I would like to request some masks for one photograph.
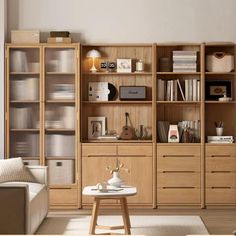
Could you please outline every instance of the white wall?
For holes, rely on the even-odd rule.
[[[68,30],[78,33],[79,38],[83,41],[92,42],[145,42],[168,41],[192,41],[196,42],[209,41],[236,41],[236,29],[235,25],[236,19],[236,0],[115,0],[14,0],[8,0],[9,4],[8,17],[8,22],[9,30],[14,29],[39,29],[46,32],[57,29],[64,30]]]
[[[6,20],[6,4],[5,0],[0,0],[0,158],[1,160],[4,156],[4,45],[5,40]]]

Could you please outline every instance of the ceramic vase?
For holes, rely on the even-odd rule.
[[[108,180],[108,184],[115,187],[122,187],[120,186],[124,183],[123,182],[119,175],[119,172],[114,171],[112,175],[113,175],[111,179]]]

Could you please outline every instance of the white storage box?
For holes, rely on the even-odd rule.
[[[39,43],[40,41],[40,32],[38,31],[29,30],[25,31],[21,30],[12,30],[11,33],[11,43]]]
[[[28,160],[24,159],[23,161],[24,165],[28,165],[26,166],[30,165],[28,166],[36,165],[40,165],[40,161],[38,160],[33,159],[35,160]]]
[[[231,72],[233,69],[234,71],[234,56],[230,54],[227,54],[223,52],[216,52],[211,55],[207,55],[206,58],[206,70],[209,72],[225,72],[223,73]]]
[[[50,184],[54,185],[55,184],[60,184],[58,185],[65,184],[73,184],[74,182],[74,177],[75,171],[74,160],[47,160],[48,171],[49,183]]]

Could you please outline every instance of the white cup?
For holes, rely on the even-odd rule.
[[[107,190],[107,183],[105,182],[101,182],[103,183],[98,183],[96,186],[98,190],[102,192],[106,192]]]
[[[218,136],[222,136],[223,132],[223,127],[216,127],[216,135]]]

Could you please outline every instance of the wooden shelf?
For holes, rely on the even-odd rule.
[[[37,157],[26,157],[22,156],[20,157],[24,160],[36,160],[40,161],[40,157],[39,156]]]
[[[10,72],[10,75],[38,75],[41,73],[37,72]]]
[[[152,72],[134,72],[128,73],[112,72],[93,72],[95,73],[91,72],[85,72],[81,73],[84,75],[95,76],[100,76],[98,75],[107,76],[115,75],[124,76],[137,76],[148,75],[152,75]]]
[[[234,72],[205,72],[206,75],[236,75],[236,73]]]
[[[200,143],[163,143],[157,142],[157,146],[171,146],[175,145],[180,146],[193,146],[191,145],[198,146],[202,144]]]
[[[20,103],[25,104],[23,103],[35,104],[36,102],[36,104],[41,102],[38,100],[33,101],[29,100],[21,100],[23,101],[19,100],[11,100],[10,103],[22,104]]]
[[[234,143],[209,143],[205,142],[205,145],[208,146],[220,145],[224,146],[224,145],[228,146],[226,145],[235,146],[236,146],[236,145],[235,141]]]
[[[160,104],[190,104],[199,105],[202,103],[199,101],[158,101],[155,103]]]
[[[121,104],[119,105],[126,104],[152,104],[152,101],[82,101],[83,104]]]
[[[236,104],[236,101],[205,101],[206,104]]]
[[[68,75],[74,76],[75,74],[75,72],[46,72],[46,75],[65,75],[70,76]]]
[[[75,132],[75,129],[62,129],[64,128],[59,129],[55,129],[51,128],[53,129],[50,128],[49,129],[45,129],[46,132]]]
[[[46,156],[45,159],[48,160],[75,160],[75,157],[71,156],[51,156],[53,157],[49,156]]]
[[[83,140],[82,143],[152,143],[152,140]]]
[[[66,103],[75,103],[75,100],[65,99],[59,99],[55,100],[46,100],[46,103],[58,104],[63,103],[63,104]]]
[[[158,72],[155,74],[160,75],[199,75],[202,73],[200,72]]]
[[[11,132],[38,132],[41,130],[37,129],[10,129]]]

